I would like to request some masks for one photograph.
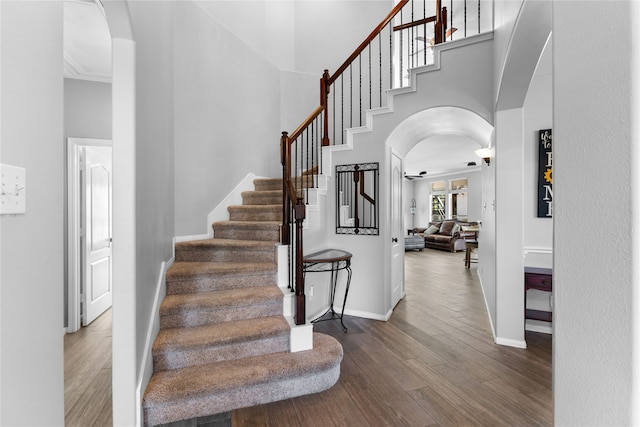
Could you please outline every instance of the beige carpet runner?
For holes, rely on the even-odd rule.
[[[229,206],[230,221],[213,223],[214,239],[176,243],[175,262],[166,274],[166,294],[160,308],[161,329],[153,346],[154,372],[143,398],[145,425],[157,425],[230,411],[234,409],[266,403],[326,390],[335,384],[339,377],[342,348],[334,338],[314,332],[314,350],[290,353],[290,327],[283,315],[283,293],[277,286],[276,251],[281,217],[282,181],[278,179],[255,179],[255,191],[243,192],[243,206]]]

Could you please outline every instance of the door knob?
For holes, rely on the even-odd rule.
[[[398,239],[394,237],[393,239],[392,237],[392,242],[397,243],[398,241]]]

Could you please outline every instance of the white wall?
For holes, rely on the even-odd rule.
[[[174,222],[174,157],[173,28],[173,3],[161,1],[138,2],[132,0],[128,4],[136,45],[136,94],[135,188],[136,194],[135,228],[136,246],[136,281],[135,285],[136,319],[135,336],[138,376],[145,361],[143,357],[148,344],[145,340],[153,314],[155,297],[163,263],[171,259],[173,252]],[[118,172],[114,162],[114,175]]]
[[[333,153],[331,169],[338,165],[365,162],[380,162],[380,236],[361,236],[337,235],[332,231],[327,237],[329,246],[343,249],[353,253],[353,276],[346,313],[378,319],[386,319],[391,314],[390,275],[390,247],[391,237],[389,227],[389,183],[390,147],[394,148],[403,156],[422,139],[415,136],[430,132],[429,126],[438,126],[430,121],[418,120],[421,124],[417,129],[410,125],[409,128],[416,131],[412,137],[405,138],[398,135],[395,130],[406,123],[413,123],[413,119],[445,105],[456,107],[467,112],[476,111],[472,118],[483,124],[477,134],[488,138],[490,134],[486,129],[492,127],[486,122],[486,117],[492,118],[492,94],[490,80],[492,76],[492,42],[489,38],[471,46],[462,46],[442,53],[441,71],[418,75],[417,88],[428,88],[430,96],[425,96],[423,92],[409,93],[404,90],[394,97],[394,114],[383,113],[373,116],[373,131],[358,130],[353,136],[353,150],[337,151]],[[327,199],[326,212],[330,222],[328,229],[335,230],[335,191],[330,184]],[[451,128],[471,132],[467,127],[468,123],[451,123]],[[452,110],[446,109],[441,121],[445,123],[447,117],[451,118]],[[459,65],[470,60],[477,66],[473,69]],[[452,92],[443,91],[443,87],[456,87]],[[464,73],[473,72],[473,79]]]
[[[556,310],[554,321],[554,364],[555,424],[563,426],[605,425],[638,425],[640,406],[637,378],[640,360],[634,342],[640,337],[638,286],[638,191],[638,91],[638,44],[640,38],[634,27],[634,19],[638,19],[638,5],[633,2],[582,2],[553,2],[554,154],[554,293]],[[583,23],[597,21],[602,28],[616,27],[616,31],[594,32]],[[604,242],[601,233],[583,231],[601,229],[605,225],[607,238]],[[603,205],[601,196],[611,195]],[[594,51],[598,53],[598,61],[593,60]],[[607,226],[622,223],[623,227]]]
[[[2,95],[0,102],[1,162],[26,168],[26,214],[0,217],[0,423],[7,426],[28,425],[50,426],[64,424],[63,331],[63,146],[62,3],[53,1],[1,1],[0,6],[0,88]]]
[[[295,70],[300,72],[317,73],[319,77],[326,68],[331,74],[341,65],[372,31],[388,14],[394,6],[393,1],[387,0],[369,0],[365,1],[349,0],[327,0],[323,1],[295,1]]]
[[[524,130],[523,151],[524,157],[523,172],[524,176],[522,193],[524,198],[523,203],[523,236],[524,266],[549,268],[553,268],[553,218],[537,218],[538,164],[539,130],[553,128],[551,57],[553,49],[549,45],[542,54],[541,64],[536,71],[524,103]],[[545,311],[552,311],[552,300],[549,293],[530,289],[527,293],[527,308]],[[525,321],[527,329],[547,332],[551,332],[552,324],[529,319]]]
[[[495,225],[495,259],[479,267],[485,295],[493,284],[488,278],[493,275],[491,269],[495,268],[496,309],[494,328],[497,343],[525,347],[522,306],[524,299],[523,282],[524,214],[524,177],[523,173],[526,157],[524,146],[526,140],[525,118],[527,114],[524,105],[541,54],[549,36],[551,21],[551,3],[546,1],[496,2],[495,12],[496,30],[494,34],[496,47],[494,57],[496,85],[496,104],[495,161],[491,163],[495,171]],[[485,203],[494,203],[488,199]]]
[[[111,139],[112,133],[112,123],[111,84],[64,78],[64,131],[65,137],[95,138],[102,139]]]
[[[206,221],[208,213],[250,172],[260,176],[276,177],[282,175],[279,161],[280,115],[280,74],[277,69],[214,19],[190,2],[175,2],[175,39],[174,43],[175,61],[175,188],[176,236],[207,234],[210,226]]]

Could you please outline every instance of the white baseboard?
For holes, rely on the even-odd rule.
[[[154,297],[154,300],[150,316],[143,351],[142,364],[137,382],[136,391],[137,407],[136,411],[137,418],[142,424],[142,410],[141,406],[143,395],[153,373],[152,347],[156,337],[160,329],[160,320],[159,311],[160,305],[166,294],[166,273],[168,269],[174,262],[174,257],[167,262],[162,262],[160,266],[160,272]]]
[[[476,271],[476,273],[478,277],[480,283],[484,301],[485,303],[485,307],[488,317],[491,329],[494,342],[497,342],[497,338],[492,318],[490,314],[489,307],[487,302],[486,295],[484,291],[484,287],[482,283],[482,276]]]
[[[344,314],[351,316],[383,321],[388,321],[392,314],[394,310],[390,310],[385,314],[381,314],[368,312],[359,310],[345,309]],[[343,307],[334,307],[335,313],[341,313]]]
[[[207,215],[207,224],[205,224],[207,234],[187,235],[174,237],[174,243],[179,242],[210,239],[214,237],[213,232],[212,224],[217,221],[225,221],[229,219],[228,206],[238,205],[242,205],[242,192],[254,190],[253,180],[259,177],[252,173],[250,173],[245,176],[213,210]]]
[[[553,331],[552,322],[544,322],[532,320],[525,320],[525,330],[527,331],[543,333],[552,335]]]
[[[495,343],[501,345],[512,347],[525,349],[527,348],[526,341],[522,340],[516,340],[498,337],[496,338],[495,339]]]

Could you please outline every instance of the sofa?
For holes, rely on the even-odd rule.
[[[475,240],[476,234],[462,232],[462,226],[477,226],[477,222],[464,222],[457,220],[446,220],[441,222],[430,222],[426,228],[417,228],[413,231],[424,238],[425,244],[425,248],[429,248],[447,250],[451,252],[462,251],[466,249],[465,240]]]

